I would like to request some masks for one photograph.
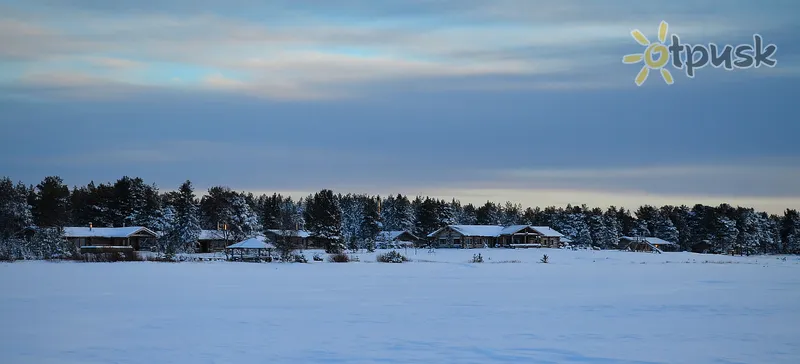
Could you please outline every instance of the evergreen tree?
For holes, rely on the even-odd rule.
[[[340,195],[338,199],[341,212],[341,234],[349,249],[353,250],[357,250],[358,246],[358,241],[361,234],[360,228],[364,217],[364,212],[363,208],[362,197],[357,195],[349,194],[344,196]]]
[[[381,223],[378,208],[378,204],[379,198],[366,197],[362,201],[363,206],[362,209],[362,219],[359,231],[359,237],[362,242],[373,242],[381,230]]]
[[[721,214],[717,216],[717,220],[712,248],[717,253],[726,254],[735,250],[736,245],[739,233],[737,226],[736,221],[731,219],[724,215]]]
[[[306,201],[305,217],[306,225],[312,237],[323,239],[326,245],[325,250],[329,253],[337,253],[341,252],[345,249],[342,239],[341,223],[342,219],[339,202],[331,190],[324,189],[310,197]]]
[[[160,223],[158,224],[162,234],[159,240],[159,246],[161,251],[169,256],[177,252],[191,252],[195,249],[201,230],[199,218],[199,210],[191,182],[187,180],[180,187],[178,191],[169,193],[167,198],[168,204],[164,207]]]
[[[9,177],[5,177],[0,180],[0,240],[11,238],[12,235],[33,223],[31,208],[27,201],[27,187],[21,182],[15,186]]]
[[[56,176],[49,176],[36,186],[34,194],[33,211],[34,220],[36,225],[44,227],[63,227],[69,222],[70,200],[70,191],[61,178]]]
[[[504,226],[519,225],[522,221],[522,209],[521,205],[510,202],[507,201],[500,214],[500,224]]]
[[[456,213],[452,206],[444,200],[436,201],[437,204],[438,226],[442,226],[451,225],[456,223]]]
[[[425,237],[441,227],[439,216],[439,206],[436,201],[428,197],[423,200],[420,196],[416,198],[414,203],[416,207],[415,213],[416,219],[414,228],[414,232],[416,236]]]
[[[225,226],[231,233],[234,238],[238,240],[243,240],[256,234],[262,230],[258,215],[253,209],[255,202],[251,195],[236,192],[227,187],[221,186],[216,186],[208,189],[208,194],[201,199],[200,208],[202,217],[201,222],[201,226],[207,229],[215,229],[219,226]]]
[[[281,217],[282,213],[281,209],[284,202],[283,197],[279,194],[274,194],[270,196],[261,196],[258,203],[260,214],[261,224],[266,229],[281,229]]]
[[[462,207],[460,213],[457,217],[458,224],[467,225],[473,225],[477,224],[477,210],[473,204],[469,203]]]
[[[780,233],[783,244],[784,253],[795,254],[800,254],[800,215],[797,210],[791,209],[785,210],[783,218],[781,222]]]
[[[594,209],[587,219],[591,235],[591,238],[594,244],[604,249],[611,249],[617,247],[620,239],[619,233],[614,219],[604,214],[600,208]]]
[[[500,210],[498,206],[494,203],[488,200],[484,205],[478,208],[476,212],[476,216],[477,224],[482,225],[500,225]]]

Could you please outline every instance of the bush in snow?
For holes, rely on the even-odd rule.
[[[318,253],[314,253],[313,257],[311,258],[315,261],[324,261],[323,257]]]
[[[141,261],[145,260],[136,252],[104,252],[100,253],[88,253],[82,254],[74,259],[79,260],[86,262],[110,262]]]
[[[292,261],[296,263],[308,263],[308,261],[306,257],[302,254],[299,254],[295,253],[297,254],[292,254],[291,258],[291,262]]]
[[[549,258],[548,255],[544,254],[542,258],[540,260],[541,263],[547,263],[549,262]]]
[[[365,247],[367,251],[371,253],[376,251],[376,245],[374,241],[370,240],[369,240],[365,243]]]
[[[474,263],[483,263],[484,261],[482,256],[479,252],[478,254],[474,254],[471,262]]]
[[[402,263],[408,261],[408,259],[397,251],[393,250],[389,252],[384,254],[379,254],[377,257],[377,261],[383,263]]]
[[[329,262],[340,263],[345,263],[350,262],[351,259],[349,255],[345,253],[336,253],[338,254],[333,254],[329,255],[328,260]]]

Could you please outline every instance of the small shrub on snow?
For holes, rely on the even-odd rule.
[[[541,263],[549,263],[549,259],[548,255],[544,254],[542,258],[540,260]]]
[[[80,256],[77,256],[73,259],[78,260],[86,262],[105,262],[144,261],[144,259],[140,256],[138,252],[102,252],[100,253],[90,253],[80,254]]]
[[[329,262],[338,263],[346,263],[351,261],[349,260],[351,260],[349,255],[345,253],[336,253],[338,254],[333,254],[329,255],[328,260]]]
[[[403,263],[409,260],[404,256],[398,252],[393,250],[389,252],[384,254],[379,254],[377,257],[377,261],[383,263]]]
[[[474,254],[471,262],[474,263],[483,263],[484,261],[482,256],[479,252],[478,254]]]
[[[324,261],[323,257],[318,253],[315,253],[312,258],[314,262],[315,261],[320,261],[320,262]]]
[[[302,254],[298,254],[296,253],[292,255],[292,261],[296,263],[308,263],[308,261],[306,257]]]

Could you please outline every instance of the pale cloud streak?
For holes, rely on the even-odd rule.
[[[737,21],[745,14],[709,14],[704,17],[670,5],[660,10],[664,15],[644,12],[641,4],[625,1],[599,6],[578,2],[536,2],[514,1],[446,3],[417,2],[420,9],[388,3],[379,22],[366,16],[382,6],[360,9],[368,3],[356,1],[345,2],[338,10],[319,2],[312,2],[317,12],[298,12],[303,6],[282,2],[271,3],[276,13],[284,14],[288,20],[268,16],[261,22],[245,17],[194,12],[166,15],[158,12],[156,3],[142,4],[140,11],[113,11],[133,9],[76,1],[55,1],[50,4],[70,12],[69,18],[57,13],[10,7],[9,17],[0,17],[0,60],[29,60],[28,73],[53,73],[54,62],[74,73],[88,73],[113,81],[128,83],[128,69],[148,66],[152,75],[141,82],[154,86],[170,87],[174,78],[181,78],[184,87],[208,88],[275,98],[316,98],[358,94],[363,86],[396,80],[504,76],[549,75],[560,79],[530,80],[531,88],[581,88],[587,85],[614,87],[620,85],[622,77],[586,80],[573,75],[587,67],[602,69],[619,63],[618,46],[635,46],[628,33],[635,26],[647,32],[658,24],[651,19],[674,16],[685,20],[674,22],[672,30],[684,36],[714,37],[734,34],[754,25]],[[332,20],[336,12],[351,11],[355,18],[346,22]],[[199,69],[192,77],[175,74],[180,66]],[[173,0],[162,7],[182,9],[189,4]],[[470,88],[482,88],[481,80],[464,85]],[[783,24],[779,18],[764,27]],[[499,87],[490,83],[485,86],[489,91]],[[243,9],[257,4],[244,1]],[[100,65],[103,72],[91,70]]]

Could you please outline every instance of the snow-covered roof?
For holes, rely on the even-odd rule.
[[[262,236],[256,236],[237,243],[231,245],[226,248],[231,249],[273,249],[276,247],[270,243],[266,242],[266,238]]]
[[[226,238],[226,232],[222,230],[201,230],[198,240],[233,240],[232,234],[228,233]]]
[[[300,237],[301,238],[307,238],[311,236],[311,235],[308,231],[302,230],[287,230],[288,234],[287,235]],[[284,232],[284,230],[276,229],[269,229],[268,231],[275,234],[279,236],[283,236]]]
[[[549,227],[543,226],[513,225],[506,227],[498,225],[447,225],[449,226],[437,230],[434,232],[428,235],[428,237],[433,237],[446,228],[450,228],[465,236],[488,237],[498,237],[502,235],[509,235],[529,227],[545,237],[563,237],[564,235],[557,231]]]
[[[143,233],[155,236],[157,236],[157,233],[145,227],[137,226],[133,226],[131,227],[103,228],[75,227],[64,227],[64,235],[68,238],[87,238],[91,237],[108,238],[126,238],[139,233]]]
[[[547,226],[532,226],[530,227],[544,236],[547,237],[563,237],[565,236],[561,233]]]
[[[428,235],[429,238],[434,236],[443,230],[449,228],[465,236],[490,237],[497,237],[503,229],[503,226],[495,225],[447,225],[449,226],[440,229]]]
[[[407,234],[411,235],[411,237],[416,239],[417,237],[413,234],[407,231],[403,230],[399,230],[397,231],[383,231],[378,234],[378,240],[391,241],[393,241],[403,234]]]
[[[638,238],[634,237],[622,236],[621,239],[633,241],[639,240],[639,241],[643,240],[650,244],[655,245],[669,245],[678,246],[678,244],[676,243],[667,241],[659,238],[653,237],[642,237]]]
[[[505,227],[501,230],[500,235],[508,235],[516,233],[530,226],[528,225],[513,225]]]

